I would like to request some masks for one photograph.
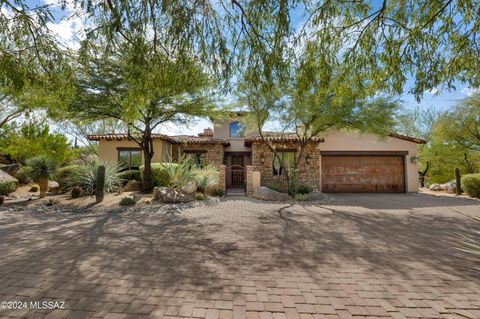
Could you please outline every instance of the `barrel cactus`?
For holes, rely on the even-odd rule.
[[[106,170],[104,165],[99,165],[97,171],[96,181],[95,188],[96,202],[99,203],[103,201],[104,195],[105,178],[105,174]]]

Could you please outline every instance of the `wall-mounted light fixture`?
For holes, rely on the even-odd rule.
[[[265,162],[265,156],[262,152],[261,156],[260,160],[261,158],[261,163],[264,164]]]
[[[415,155],[413,155],[410,159],[411,163],[413,164],[417,164],[418,160],[418,157]]]

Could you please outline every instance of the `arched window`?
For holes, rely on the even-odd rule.
[[[245,127],[243,123],[239,122],[234,122],[230,123],[230,137],[244,137],[245,135]]]

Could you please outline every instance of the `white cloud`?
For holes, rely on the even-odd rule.
[[[196,135],[202,132],[206,128],[213,128],[213,124],[208,119],[200,118],[189,125],[183,126],[173,123],[168,122],[162,125],[159,131],[159,133],[170,135]]]
[[[52,31],[60,42],[67,47],[74,50],[79,48],[79,41],[85,36],[84,29],[85,31],[84,25],[82,21],[79,17],[68,17],[61,20],[57,23],[53,23],[51,22],[47,23],[47,27]]]
[[[464,87],[461,91],[461,93],[466,94],[464,95],[470,96],[478,92],[480,92],[480,88],[476,88]]]
[[[425,93],[432,95],[435,95],[439,93],[439,90],[437,88],[433,88],[424,92]]]

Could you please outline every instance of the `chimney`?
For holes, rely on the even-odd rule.
[[[206,128],[203,133],[199,133],[198,136],[201,137],[213,137],[213,130],[210,128]]]

